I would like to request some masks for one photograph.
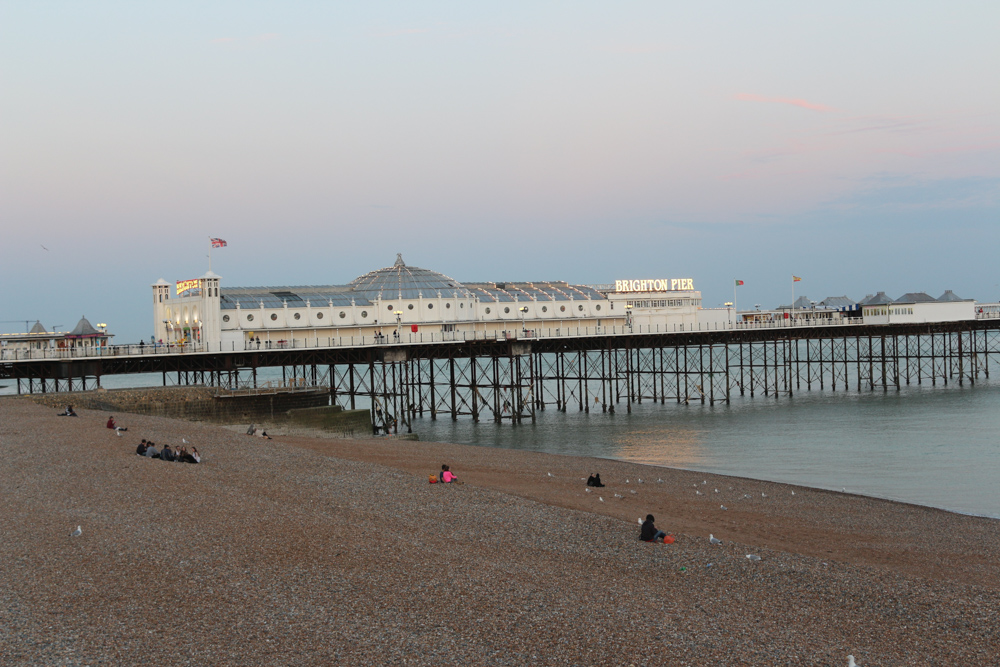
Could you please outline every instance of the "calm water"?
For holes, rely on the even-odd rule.
[[[1000,379],[971,386],[910,387],[898,392],[801,391],[791,398],[734,398],[732,405],[688,405],[644,403],[628,415],[622,403],[619,414],[544,411],[535,424],[512,425],[483,422],[419,419],[413,424],[421,439],[616,459],[835,489],[1000,518],[1000,494],[994,489],[1000,477]],[[161,376],[105,377],[105,386],[160,386]],[[0,393],[11,393],[15,387],[9,386]]]

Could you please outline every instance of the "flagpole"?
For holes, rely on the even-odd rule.
[[[794,314],[794,303],[795,301],[794,296],[795,288],[794,290],[795,284],[795,277],[793,274],[792,287],[792,300],[790,308],[790,313],[789,318],[792,319]]]
[[[213,271],[212,270],[211,255],[212,242],[210,236],[210,247],[208,256],[209,262],[209,272]]]
[[[737,318],[737,312],[738,314],[737,305],[737,297],[736,299],[737,292],[737,288],[738,284],[736,279],[734,277],[734,299],[733,303],[734,317],[734,322]]]

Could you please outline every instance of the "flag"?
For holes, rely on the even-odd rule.
[[[803,279],[801,277],[795,276],[793,274],[792,279],[793,277],[793,282],[799,282]]]
[[[744,285],[744,281],[742,280],[735,280],[735,285],[738,286],[742,286]]]
[[[220,238],[211,238],[211,247],[216,248],[227,247],[227,242]]]

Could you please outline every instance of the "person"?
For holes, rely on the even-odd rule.
[[[606,486],[601,481],[599,473],[596,473],[589,478],[586,485],[596,487],[602,487]]]
[[[154,443],[151,440],[147,445],[145,456],[151,458],[156,459],[160,459],[160,452],[156,448]]]
[[[449,466],[443,463],[442,467],[442,471],[439,476],[442,483],[460,483],[457,477],[450,470]]]
[[[246,434],[251,436],[256,434],[256,426],[255,424],[251,424],[248,428]]]
[[[643,522],[639,539],[645,542],[656,542],[657,540],[661,540],[668,535],[655,527],[655,517],[651,514],[647,514],[645,522]]]
[[[161,460],[170,461],[175,461],[175,456],[168,443],[163,449],[160,453]]]
[[[110,429],[117,431],[123,431],[121,432],[127,431],[127,428],[118,426],[114,420],[113,416],[109,416],[106,426],[109,430]]]
[[[190,455],[191,460],[189,461],[192,463],[200,463],[201,459],[200,455],[196,447],[192,447],[192,451]]]
[[[140,352],[142,352],[144,348],[145,344],[145,343],[144,339],[140,339],[139,348],[140,346]]]
[[[58,416],[71,416],[75,417],[78,416],[73,409],[73,405],[67,405],[65,410],[63,413],[59,413]]]
[[[141,443],[137,446],[136,450],[136,454],[140,456],[145,456],[148,447],[146,439],[142,439]]]

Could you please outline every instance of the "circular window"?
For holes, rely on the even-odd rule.
[[[248,314],[247,317],[247,321],[253,321],[254,319],[254,318],[253,314]]]
[[[509,307],[504,307],[504,313],[509,313],[510,311]]]
[[[295,313],[294,315],[294,319],[296,320],[300,320],[301,316],[301,314],[299,313]]]
[[[490,307],[486,307],[485,309],[485,313],[488,314],[492,313],[491,312],[491,308]]]
[[[277,319],[277,315],[275,314],[271,314],[270,317],[271,320],[274,321]]]
[[[412,303],[407,306],[408,310],[413,310],[414,306]]]
[[[224,315],[223,318],[222,318],[224,322],[229,322],[230,320],[230,316],[228,315]]]
[[[583,305],[582,304],[578,305],[578,311],[583,311],[584,309]]]
[[[547,306],[542,306],[542,313],[547,312]]]
[[[450,309],[451,307],[451,303],[446,303],[446,309]]]
[[[433,309],[433,303],[429,303],[428,306],[429,309]]]
[[[464,302],[462,304],[461,302],[459,308],[464,308]]]
[[[595,306],[595,308],[597,311],[601,310],[601,305],[599,304]]]
[[[324,314],[322,312],[318,312],[316,315],[317,319],[323,319]]]
[[[393,311],[393,305],[389,305],[387,308],[388,311],[391,312]]]
[[[561,312],[565,312],[566,308],[564,305],[559,307]]]
[[[339,313],[339,317],[342,319],[346,318],[346,314],[343,310]]]
[[[361,317],[363,318],[367,318],[368,316],[368,315],[367,311],[362,311],[361,313]]]

